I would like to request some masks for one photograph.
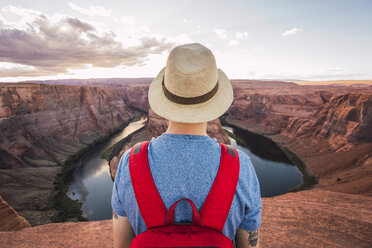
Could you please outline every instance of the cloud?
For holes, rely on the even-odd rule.
[[[136,43],[125,47],[120,41],[116,40],[116,33],[107,30],[103,32],[96,29],[94,25],[76,18],[65,16],[51,17],[38,12],[27,11],[27,21],[23,26],[8,28],[4,25],[0,26],[0,62],[6,62],[17,66],[2,69],[0,77],[26,76],[57,75],[61,73],[68,73],[70,69],[77,69],[93,67],[97,67],[110,68],[122,65],[126,66],[143,65],[146,61],[147,57],[152,54],[160,54],[165,51],[168,51],[176,45],[171,41],[163,36],[157,35],[152,36],[146,33],[146,36],[136,37]],[[25,9],[18,9],[14,7],[12,10],[18,13],[25,13]],[[21,14],[22,18],[26,15]]]
[[[112,15],[111,14],[112,10],[106,9],[104,7],[100,6],[89,6],[89,8],[85,8],[81,7],[74,3],[70,2],[68,4],[70,8],[81,13],[85,15],[94,16],[103,16],[103,17]]]
[[[27,77],[48,76],[52,76],[57,74],[61,72],[58,68],[55,68],[55,70],[49,70],[35,69],[35,67],[30,66],[26,66],[12,63],[8,63],[0,62],[0,69],[1,67],[0,73],[0,77],[17,77],[22,76]]]
[[[236,32],[236,37],[237,39],[241,39],[248,38],[248,33],[246,32]]]
[[[225,40],[229,46],[234,46],[239,44],[241,40],[249,38],[248,37],[248,33],[246,32],[242,32],[238,31],[234,33],[230,32],[225,31],[227,30],[215,28],[214,31],[217,36],[223,40]]]
[[[216,34],[216,35],[222,39],[226,39],[227,37],[227,31],[223,29],[214,29],[214,30]]]
[[[239,42],[239,41],[231,39],[228,44],[230,46],[234,46],[240,43]]]
[[[135,20],[133,16],[124,16],[122,17],[121,17],[120,21],[124,24],[129,25],[133,25],[135,24]]]
[[[303,31],[302,29],[298,28],[293,28],[289,30],[288,30],[283,33],[282,34],[283,37],[294,35],[295,35]]]

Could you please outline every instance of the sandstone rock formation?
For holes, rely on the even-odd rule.
[[[0,195],[0,217],[1,215],[0,222],[0,231],[16,231],[26,227],[31,227],[31,226],[27,220],[17,214],[17,212],[4,201]]]
[[[127,123],[134,116],[132,111],[123,101],[114,89],[104,89],[97,87],[54,85],[33,84],[0,84],[0,193],[8,203],[18,211],[34,225],[50,222],[50,217],[54,214],[49,211],[39,212],[46,209],[48,201],[53,190],[53,183],[57,174],[61,172],[61,166],[70,158],[96,141],[100,140]]]
[[[132,85],[134,86],[126,87],[121,87],[117,89],[119,95],[123,100],[126,104],[128,106],[134,109],[142,111],[147,113],[149,109],[148,96],[148,90],[149,86],[147,85]]]
[[[121,125],[126,124],[133,115],[131,111],[120,98],[114,90],[103,89],[95,87],[55,86],[26,84],[18,85],[0,85],[0,127],[1,131],[0,148],[0,154],[7,154],[0,157],[0,169],[11,169],[30,166],[52,166],[64,164],[67,158],[96,140],[101,138],[112,132],[116,131]]]
[[[289,137],[300,137],[302,136],[317,137],[328,140],[332,150],[337,151],[350,149],[351,143],[372,143],[372,133],[370,128],[372,127],[372,93],[370,94],[350,94],[334,96],[321,108],[315,113],[307,118],[301,118],[297,117],[291,118],[288,125],[284,131],[283,129],[283,134]]]
[[[371,231],[372,233],[372,197],[368,197],[321,190],[309,190],[296,193],[289,193],[276,197],[263,199],[262,234],[262,247],[370,247],[372,240]]]
[[[291,117],[299,117],[306,118],[316,113],[326,103],[330,100],[332,96],[339,96],[351,93],[359,93],[372,92],[372,87],[343,87],[321,86],[301,86],[293,83],[246,80],[237,80],[232,82],[234,90],[234,101],[228,112],[229,117],[236,120],[240,120],[247,127],[257,132],[266,134],[279,133],[283,131],[289,123]]]
[[[289,193],[285,195],[263,199],[263,205],[262,222],[260,232],[260,247],[360,247],[370,247],[372,240],[372,198],[363,196],[320,190],[312,190],[295,193]],[[72,223],[49,224],[21,230],[17,232],[0,232],[0,242],[4,248],[17,247],[33,248],[52,247],[113,247],[112,220],[96,221]]]
[[[317,176],[321,178],[318,187],[324,187],[328,189],[335,190],[342,192],[372,195],[372,180],[371,182],[372,171],[372,93],[370,94],[350,94],[334,96],[318,111],[307,118],[292,117],[288,126],[276,139],[287,144],[289,148],[304,159],[308,167]]]
[[[372,87],[301,86],[291,83],[285,83],[258,81],[245,81],[241,80],[233,82],[235,99],[228,113],[228,120],[236,125],[265,135],[287,147],[303,160],[311,173],[319,177],[319,187],[342,192],[368,195],[372,195],[372,181],[368,178],[372,176],[371,158],[372,154],[372,123],[371,119],[372,113]]]

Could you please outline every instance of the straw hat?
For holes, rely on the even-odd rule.
[[[209,121],[217,118],[226,112],[233,100],[233,92],[231,84],[229,80],[223,71],[217,68],[215,59],[213,53],[207,48],[198,43],[180,45],[173,49],[169,54],[166,65],[152,82],[149,89],[148,96],[150,106],[155,113],[169,120],[186,123],[197,123]]]

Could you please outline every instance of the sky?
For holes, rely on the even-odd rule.
[[[352,79],[357,80],[372,79],[372,0],[272,0],[188,1],[156,0],[136,1],[60,0],[56,1],[40,0],[0,0],[0,82],[78,78],[112,78],[155,77],[165,65],[167,57],[172,48],[181,44],[198,42],[209,48],[215,55],[218,67],[224,71],[230,79],[324,80]]]

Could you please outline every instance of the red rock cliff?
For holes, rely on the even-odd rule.
[[[39,211],[46,208],[53,191],[53,183],[57,174],[61,171],[61,167],[56,165],[63,165],[67,159],[92,143],[106,136],[128,122],[133,115],[133,111],[126,105],[114,89],[104,89],[95,87],[34,84],[0,84],[0,193],[4,199],[33,225],[50,222],[53,211]]]
[[[147,85],[132,85],[134,86],[121,87],[117,89],[118,92],[120,96],[126,104],[134,109],[140,110],[147,113],[149,109],[148,96],[148,92],[149,86]]]
[[[26,227],[31,227],[31,226],[27,220],[17,214],[17,212],[4,201],[0,195],[0,217],[1,215],[0,222],[0,231],[16,231]]]
[[[372,123],[371,119],[372,113],[372,87],[301,86],[290,83],[277,83],[261,81],[233,81],[235,100],[228,112],[228,119],[235,124],[255,132],[266,134],[275,141],[280,142],[291,150],[303,160],[310,171],[320,179],[318,187],[324,187],[328,189],[344,192],[368,195],[372,195],[372,183],[369,179],[372,175]]]
[[[310,170],[320,178],[320,182],[318,187],[322,187],[343,192],[372,195],[372,183],[370,179],[372,174],[372,94],[350,94],[334,96],[318,111],[307,118],[303,118],[295,117],[291,118],[287,128],[276,139],[284,142],[297,154],[303,157]]]
[[[8,156],[0,156],[0,167],[4,169],[16,168],[28,166],[50,166],[64,163],[67,158],[94,141],[101,138],[114,131],[127,122],[132,116],[132,112],[119,97],[114,90],[103,89],[96,87],[54,86],[48,85],[26,84],[18,85],[0,85],[0,127],[1,131],[0,153]]]

